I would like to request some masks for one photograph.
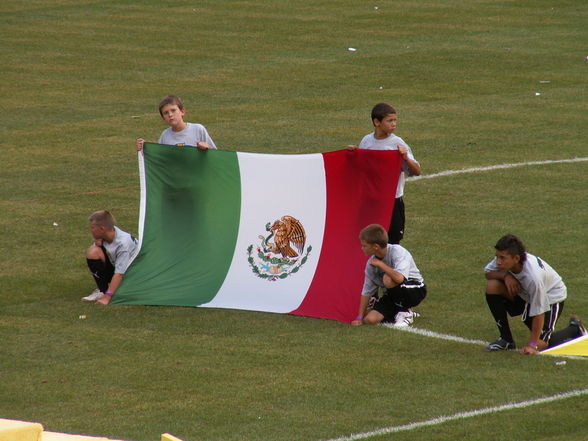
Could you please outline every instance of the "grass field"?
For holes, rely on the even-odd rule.
[[[480,345],[441,340],[380,327],[354,327],[326,320],[240,311],[166,307],[99,307],[79,301],[94,288],[85,266],[84,251],[90,242],[86,217],[99,208],[111,209],[124,229],[137,232],[139,189],[134,139],[140,136],[154,142],[165,127],[156,110],[161,96],[179,94],[186,103],[189,121],[205,124],[219,148],[251,152],[300,153],[334,150],[358,141],[372,129],[368,111],[379,101],[391,102],[399,112],[398,134],[410,144],[426,175],[452,169],[588,157],[588,27],[588,4],[584,0],[362,1],[343,0],[191,1],[31,0],[0,4],[2,138],[0,148],[0,417],[38,421],[50,430],[142,441],[155,441],[165,431],[187,440],[324,440],[588,388],[587,361],[540,356],[485,353]],[[573,312],[588,318],[588,165],[586,161],[526,166],[418,180],[407,183],[407,234],[403,244],[411,250],[430,287],[415,327],[472,340],[490,341],[498,336],[484,300],[482,268],[491,257],[496,239],[509,231],[522,236],[532,253],[542,256],[565,278],[569,293],[564,317]],[[371,440],[582,441],[588,440],[588,395],[366,438]],[[516,319],[512,325],[519,343],[528,335]]]

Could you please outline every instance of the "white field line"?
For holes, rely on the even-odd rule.
[[[516,167],[540,165],[563,163],[571,163],[588,161],[588,157],[556,160],[535,161],[516,163],[509,163],[496,165],[455,170],[448,170],[437,173],[427,175],[415,176],[408,178],[409,181],[428,179],[459,174],[472,173],[502,169],[514,168]]]
[[[411,327],[396,327],[392,324],[386,324],[381,324],[381,326],[390,328],[396,330],[417,334],[429,337],[445,340],[484,346],[488,344],[488,342],[480,340],[475,340],[447,334],[438,333],[433,331]]]
[[[479,346],[486,346],[488,342],[481,340],[470,339],[453,335],[440,333],[420,328],[415,328],[411,326],[407,327],[396,327],[392,324],[384,323],[380,325],[380,326],[395,330],[416,334],[428,337],[461,343],[471,344]],[[542,351],[541,355],[548,355],[554,357],[572,359],[588,361],[588,357],[579,356],[562,354],[543,353]]]
[[[543,404],[588,394],[588,389],[579,389],[553,395],[520,402],[512,403],[469,411],[457,413],[452,415],[446,415],[424,421],[416,422],[398,426],[393,426],[366,432],[349,435],[329,440],[330,441],[351,441],[367,439],[371,437],[412,430],[442,424],[446,422],[459,420],[469,418],[505,411],[516,409],[526,408],[531,406]]]

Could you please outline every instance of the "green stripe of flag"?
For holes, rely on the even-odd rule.
[[[122,285],[113,299],[113,303],[194,306],[210,301],[223,283],[232,259],[238,232],[240,212],[240,177],[237,156],[235,152],[217,151],[213,154],[193,148],[145,144],[143,156],[148,197],[146,201],[143,240],[139,254],[127,272]]]

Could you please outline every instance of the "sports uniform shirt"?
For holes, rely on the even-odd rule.
[[[532,317],[539,315],[550,310],[550,305],[564,301],[567,297],[567,289],[562,279],[559,275],[549,264],[538,257],[526,252],[526,258],[521,273],[516,273],[510,272],[520,283],[522,290],[518,295],[530,305],[529,314]],[[495,258],[485,266],[485,272],[500,271]]]
[[[417,281],[423,284],[424,280],[410,252],[400,245],[396,244],[387,244],[386,256],[381,260],[387,265],[404,276],[405,280]],[[376,257],[372,255],[368,260],[366,265],[364,283],[362,291],[362,296],[371,296],[377,292],[378,287],[384,288],[383,279],[384,271],[371,265],[371,261]]]
[[[398,150],[397,146],[401,145],[407,148],[408,158],[418,163],[415,159],[411,149],[404,141],[403,139],[393,134],[384,139],[376,139],[373,132],[363,138],[360,143],[358,148],[370,150]],[[403,160],[396,193],[396,198],[402,197],[404,194],[404,188],[407,176],[410,176],[409,168],[407,162]]]
[[[171,127],[170,127],[163,131],[159,139],[158,143],[168,145],[186,145],[195,147],[198,142],[205,142],[209,145],[211,149],[218,149],[209,135],[206,129],[203,125],[194,123],[187,123],[187,127],[183,130],[179,132],[174,132]]]
[[[114,267],[116,274],[124,274],[126,271],[137,248],[137,239],[130,234],[122,230],[115,226],[115,238],[110,244],[104,240],[102,244],[106,250],[108,258]]]

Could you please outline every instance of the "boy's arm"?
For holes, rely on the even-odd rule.
[[[124,275],[124,274],[115,273],[112,278],[107,292],[111,293],[113,296],[120,285],[123,279]]]
[[[510,272],[506,271],[485,271],[485,277],[488,281],[494,279],[503,281],[511,298],[521,292],[521,287],[520,283]]]
[[[367,296],[361,295],[360,304],[357,317],[350,323],[355,326],[359,326],[363,324],[363,318],[365,315],[366,310],[369,302],[370,296]]]
[[[422,172],[421,173],[421,168],[419,163],[413,159],[409,157],[408,147],[398,144],[397,146],[398,150],[402,156],[403,160],[407,163],[409,170],[409,174],[412,176],[420,176]]]
[[[124,274],[115,273],[112,278],[105,296],[98,300],[97,303],[103,305],[108,305],[112,297],[113,296],[123,280]]]
[[[387,275],[391,278],[395,285],[398,285],[404,282],[405,278],[403,274],[397,271],[385,263],[381,259],[375,258],[371,260],[370,264],[381,269]]]
[[[526,355],[535,354],[539,348],[540,349],[545,346],[544,342],[540,340],[541,331],[542,331],[544,323],[545,316],[544,312],[532,318],[531,333],[528,344],[521,349],[521,353]]]

